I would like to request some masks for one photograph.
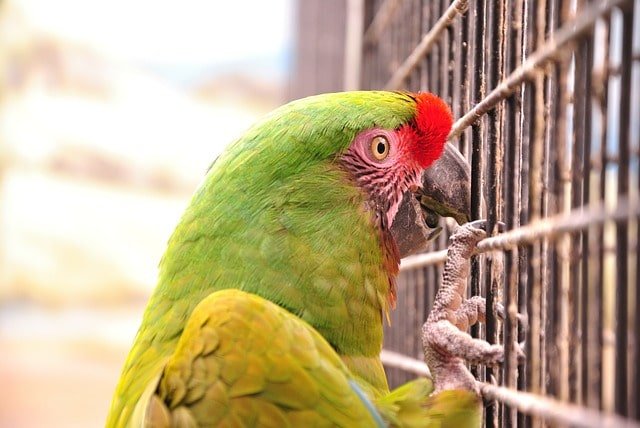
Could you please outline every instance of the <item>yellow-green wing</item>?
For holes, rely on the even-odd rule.
[[[473,391],[461,390],[448,390],[433,394],[433,385],[430,379],[418,378],[399,387],[388,393],[377,398],[375,404],[378,411],[391,428],[477,428],[481,427],[482,405],[480,400]]]
[[[429,397],[426,404],[428,410],[427,425],[434,428],[478,428],[482,426],[482,403],[475,392],[467,390],[445,390]]]
[[[342,426],[346,427],[377,426],[374,417],[350,379],[346,367],[330,345],[307,323],[273,303],[254,295],[237,290],[226,290],[211,294],[197,306],[188,322],[175,351],[165,367],[156,386],[152,385],[153,393],[146,396],[141,416],[146,426],[262,426],[285,427]]]

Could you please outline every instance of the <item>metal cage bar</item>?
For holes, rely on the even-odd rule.
[[[640,37],[640,0],[604,0],[404,1],[365,1],[365,38],[361,82],[364,89],[405,89],[433,91],[450,103],[457,118],[449,138],[472,163],[472,217],[506,222],[509,231],[482,241],[472,262],[470,293],[486,295],[488,308],[497,298],[506,306],[508,316],[503,324],[489,316],[487,326],[474,326],[471,334],[505,344],[506,362],[501,369],[471,368],[480,382],[494,377],[501,386],[482,384],[487,401],[485,420],[487,426],[545,426],[549,423],[597,426],[600,422],[639,426],[627,418],[640,419],[640,332],[640,293],[638,237],[639,200],[640,78]],[[386,348],[419,359],[422,352],[414,337],[432,304],[444,260],[448,234],[443,234],[427,253],[403,260],[398,306],[406,304],[412,309],[393,314],[392,326],[386,329]],[[396,370],[395,358],[384,359],[392,385],[411,379],[415,371]],[[518,366],[511,343],[525,339],[527,360]],[[526,330],[516,322],[516,312],[525,313],[529,321]],[[573,419],[581,408],[583,419]],[[557,408],[572,410],[564,415]]]

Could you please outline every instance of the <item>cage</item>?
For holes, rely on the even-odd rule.
[[[507,232],[491,236],[479,244],[481,254],[473,259],[469,291],[486,296],[488,308],[500,300],[508,311],[504,322],[499,322],[488,309],[487,324],[473,327],[472,334],[495,343],[510,344],[524,340],[527,360],[519,365],[512,345],[505,345],[505,362],[500,368],[472,367],[473,374],[483,383],[486,426],[640,426],[640,263],[638,219],[640,215],[640,1],[634,0],[494,0],[490,1],[360,0],[331,1],[331,5],[315,0],[298,3],[298,57],[290,97],[295,98],[316,92],[349,89],[427,90],[436,93],[450,104],[456,119],[449,139],[472,164],[472,217],[507,223]],[[385,332],[384,360],[391,385],[397,385],[424,372],[419,330],[430,309],[440,278],[448,236],[442,234],[427,253],[402,261],[397,307]],[[526,314],[528,324],[517,323],[516,313]]]

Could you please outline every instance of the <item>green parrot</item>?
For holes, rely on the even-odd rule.
[[[298,100],[278,108],[246,132],[214,162],[171,237],[160,264],[158,284],[151,297],[114,395],[106,426],[268,426],[279,427],[336,426],[349,427],[400,426],[478,426],[481,412],[476,392],[463,390],[434,393],[430,379],[418,379],[390,392],[380,358],[384,317],[394,307],[400,258],[421,249],[434,232],[425,223],[425,216],[436,214],[468,219],[468,188],[462,177],[468,176],[468,164],[445,142],[453,122],[450,110],[442,100],[429,93],[362,91],[320,95]],[[427,168],[439,158],[440,177]]]

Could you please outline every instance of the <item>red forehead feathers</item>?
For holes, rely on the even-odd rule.
[[[439,158],[442,153],[449,133],[453,123],[453,119],[452,114],[447,104],[438,97],[430,93],[419,93],[414,96],[417,106],[416,115],[412,124],[403,126],[399,131],[402,136],[403,142],[407,144],[408,151],[421,168],[426,168]]]

